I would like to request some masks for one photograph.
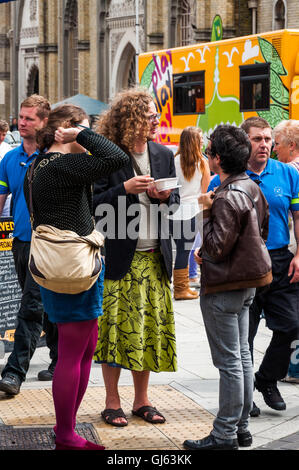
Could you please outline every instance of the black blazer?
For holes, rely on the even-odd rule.
[[[139,227],[140,213],[137,211],[133,214],[128,215],[128,209],[134,204],[139,204],[139,199],[138,195],[125,193],[124,182],[135,176],[131,162],[130,160],[129,164],[107,177],[103,177],[96,182],[94,186],[94,209],[96,221],[102,222],[107,221],[104,232],[106,232],[105,249],[105,276],[107,279],[118,280],[123,278],[127,273],[131,265],[136,248],[138,237],[131,239],[126,236],[126,229],[131,221],[134,225],[137,236],[139,231]],[[151,176],[156,179],[176,176],[173,153],[163,145],[153,142],[149,142],[148,146],[151,172]],[[158,231],[161,251],[169,280],[172,276],[172,250],[171,237],[166,238],[161,236],[161,216],[158,221]],[[169,206],[180,203],[180,198],[178,189],[174,189],[171,193],[170,197],[167,203]],[[151,204],[160,204],[160,200],[151,198]],[[108,204],[107,213],[103,204]],[[118,200],[119,195],[124,197]]]

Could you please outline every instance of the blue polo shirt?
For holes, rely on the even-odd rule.
[[[269,221],[269,233],[266,245],[269,250],[281,248],[289,244],[290,239],[288,221],[288,210],[299,211],[299,172],[291,166],[270,158],[263,172],[259,175],[249,170],[247,172],[251,179],[260,181],[259,186],[263,193],[269,205],[269,210],[270,214]],[[208,190],[212,190],[221,184],[218,174],[210,183]]]
[[[31,241],[31,232],[30,217],[23,191],[23,184],[25,175],[29,165],[35,158],[39,152],[35,152],[29,157],[25,151],[22,143],[21,145],[8,152],[1,161],[0,166],[0,194],[6,194],[11,193],[13,202],[12,213],[14,224],[14,230],[13,235],[22,241]]]

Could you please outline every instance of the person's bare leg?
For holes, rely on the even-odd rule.
[[[136,411],[140,408],[144,406],[153,406],[151,402],[149,401],[148,396],[148,387],[149,381],[150,371],[132,371],[133,381],[134,383],[135,397],[133,405],[133,410]],[[157,422],[164,422],[164,419],[158,415],[154,415],[153,420]],[[147,413],[144,414],[147,415]]]
[[[102,364],[102,372],[105,385],[106,393],[106,409],[113,409],[117,410],[121,407],[119,394],[118,391],[118,384],[121,371],[121,367],[112,367],[106,364]],[[124,423],[128,421],[124,418],[118,417],[113,420],[113,422],[118,423]]]

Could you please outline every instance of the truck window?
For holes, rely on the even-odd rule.
[[[203,114],[205,111],[205,71],[197,72],[181,74],[173,74],[173,114]]]
[[[270,110],[270,64],[268,63],[259,64],[240,66],[240,111],[266,110]]]

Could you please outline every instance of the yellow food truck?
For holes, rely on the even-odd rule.
[[[260,34],[157,51],[150,52],[139,55],[139,75],[140,85],[150,90],[156,104],[157,111],[161,113],[160,130],[157,140],[164,144],[177,144],[182,130],[187,126],[193,125],[201,128],[206,139],[217,125],[227,123],[239,126],[244,119],[256,115],[263,117],[269,122],[272,128],[283,119],[299,119],[299,30],[280,30]]]

